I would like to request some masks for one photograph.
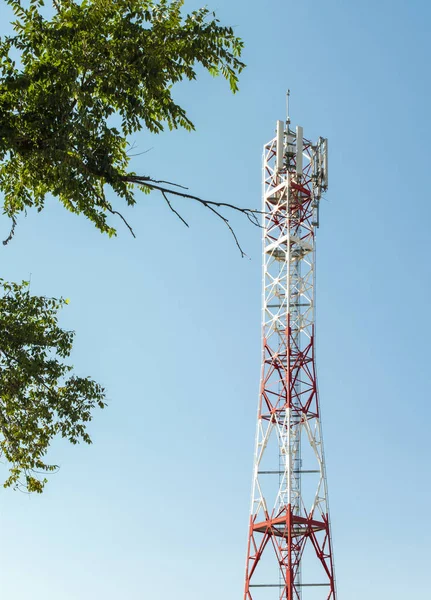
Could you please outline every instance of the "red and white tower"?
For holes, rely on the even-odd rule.
[[[291,128],[289,116],[285,124],[278,120],[275,138],[264,146],[263,169],[263,346],[261,383],[258,410],[244,600],[336,600],[336,593],[326,478],[315,360],[315,288],[316,230],[319,224],[319,202],[328,182],[327,139],[321,138],[314,144],[303,137],[303,127]]]

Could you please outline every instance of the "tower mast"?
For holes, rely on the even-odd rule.
[[[319,221],[319,205],[322,193],[328,186],[327,140],[320,137],[315,144],[304,138],[302,126],[291,129],[289,111],[286,123],[278,120],[275,138],[264,146],[263,167],[263,337],[262,372],[259,398],[244,600],[321,600],[336,600],[336,593],[324,457],[315,362],[315,236]]]

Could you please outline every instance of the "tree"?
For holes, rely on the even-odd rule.
[[[58,434],[75,444],[81,440],[91,443],[85,424],[92,420],[92,408],[105,406],[103,387],[88,378],[78,377],[72,374],[72,367],[62,361],[70,355],[74,334],[63,330],[58,325],[58,310],[69,301],[33,296],[29,293],[28,283],[17,284],[0,281],[3,294],[0,298],[0,450],[2,455],[11,465],[9,477],[5,483],[6,487],[20,485],[29,491],[41,492],[47,478],[40,479],[39,475],[56,470],[56,465],[45,463],[45,456],[52,438]]]
[[[257,224],[256,211],[203,199],[188,193],[186,188],[129,171],[129,136],[144,127],[154,133],[176,128],[195,129],[184,108],[176,103],[171,92],[175,83],[196,78],[198,64],[214,76],[220,75],[228,81],[232,92],[237,92],[238,76],[244,66],[240,59],[243,44],[231,27],[222,26],[214,14],[205,7],[182,16],[183,0],[54,0],[49,16],[41,0],[6,0],[14,11],[13,34],[0,39],[0,190],[4,196],[3,211],[13,222],[6,244],[13,238],[18,215],[32,208],[42,211],[47,194],[54,196],[70,211],[87,217],[100,232],[113,236],[117,231],[109,220],[110,214],[122,218],[133,235],[133,229],[106,196],[107,187],[114,191],[115,197],[129,205],[136,204],[135,191],[158,191],[174,213],[187,225],[173,203],[175,197],[191,198],[216,214],[231,231],[242,254],[242,250],[227,218],[219,209],[230,208],[242,212],[253,222]],[[46,462],[46,453],[54,436],[61,435],[73,443],[80,441],[92,442],[85,428],[95,406],[105,406],[103,388],[89,378],[76,377],[64,361],[71,353],[73,333],[64,331],[58,326],[58,311],[67,301],[29,295],[28,285],[0,281],[0,379],[0,452],[10,464],[10,475],[4,486],[22,486],[29,491],[42,492],[46,480],[42,475],[57,468]]]
[[[107,199],[105,190],[110,187],[120,199],[132,206],[136,201],[134,191],[136,187],[145,193],[157,189],[174,212],[184,221],[168,198],[178,196],[191,198],[207,207],[222,219],[234,235],[227,218],[220,213],[219,208],[228,207],[242,211],[252,220],[256,220],[255,211],[202,199],[187,193],[179,186],[129,171],[128,136],[144,127],[154,133],[179,128],[190,130],[194,128],[184,109],[173,100],[172,87],[177,82],[196,79],[196,65],[201,65],[213,75],[221,75],[228,81],[233,92],[237,91],[238,75],[245,65],[239,60],[243,44],[230,27],[224,27],[206,7],[182,17],[183,0],[84,0],[80,2],[65,0],[54,2],[55,12],[51,19],[44,18],[40,11],[42,0],[30,0],[29,7],[24,9],[20,0],[8,0],[17,18],[13,25],[16,35],[5,38],[0,45],[2,77],[0,114],[0,186],[5,196],[4,208],[15,224],[17,215],[28,207],[43,208],[45,197],[49,193],[58,198],[69,211],[87,216],[101,232],[116,235],[116,228],[106,219],[111,214],[122,215]],[[13,56],[17,51],[20,58],[19,67]]]

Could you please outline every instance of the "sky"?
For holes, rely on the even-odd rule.
[[[285,117],[285,91],[291,89],[291,123],[303,125],[306,138],[329,137],[329,189],[321,207],[318,237],[317,310],[317,361],[339,600],[427,598],[431,526],[427,518],[431,491],[429,438],[431,370],[429,364],[430,321],[427,311],[431,289],[429,253],[430,191],[425,175],[429,170],[431,127],[429,116],[431,5],[421,0],[293,1],[207,0],[210,7],[244,39],[247,68],[241,76],[239,94],[232,96],[226,83],[201,72],[197,82],[178,86],[174,92],[196,125],[196,131],[134,136],[140,154],[132,165],[140,172],[188,185],[194,194],[259,209],[262,145],[274,136],[275,121]],[[204,208],[182,199],[175,206],[191,225],[187,230],[156,194],[139,198],[136,208],[124,211],[138,235],[134,240],[118,221],[118,238],[105,238],[82,218],[71,215],[50,199],[44,212],[20,218],[14,241],[1,249],[2,278],[16,280],[31,278],[32,293],[71,298],[61,317],[62,326],[77,331],[72,361],[80,375],[90,375],[106,387],[109,407],[96,413],[90,429],[94,445],[75,447],[56,441],[49,456],[62,466],[40,497],[0,489],[0,589],[4,598],[39,600],[147,600],[239,599],[243,592],[257,398],[260,372],[261,232],[242,217],[232,215],[232,223],[248,258],[241,258],[227,229]],[[6,237],[9,224],[2,219],[0,231]]]

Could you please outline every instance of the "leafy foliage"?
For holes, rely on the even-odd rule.
[[[113,235],[117,232],[107,221],[107,213],[117,213],[104,193],[107,185],[130,206],[135,203],[134,188],[136,184],[144,193],[157,188],[151,178],[128,172],[128,136],[144,127],[155,133],[161,132],[164,127],[194,129],[185,111],[171,96],[174,83],[196,79],[196,68],[199,64],[213,75],[221,75],[228,81],[233,92],[237,90],[238,75],[244,66],[240,59],[242,43],[230,27],[224,27],[206,7],[182,16],[183,0],[81,0],[57,0],[55,13],[49,20],[41,14],[42,0],[30,0],[26,9],[20,0],[7,0],[17,16],[13,24],[15,34],[0,41],[0,189],[4,194],[4,211],[13,219],[28,207],[43,208],[46,195],[51,192],[70,211],[85,215],[101,231]]]
[[[92,411],[96,406],[105,407],[103,388],[92,380],[71,374],[72,367],[63,361],[70,355],[74,334],[58,327],[58,310],[69,301],[30,295],[28,283],[16,284],[0,280],[1,295],[0,300],[0,452],[10,465],[10,475],[4,486],[22,486],[29,491],[41,492],[47,480],[39,475],[57,469],[56,465],[46,463],[45,455],[53,438],[58,434],[75,445],[81,440],[87,443],[91,442],[85,426],[92,418]]]
[[[207,201],[187,193],[179,186],[129,171],[128,137],[144,127],[154,133],[168,129],[194,129],[183,107],[176,103],[172,94],[173,86],[182,81],[196,79],[198,67],[225,78],[234,93],[237,89],[238,76],[244,66],[240,59],[243,44],[230,27],[223,26],[206,7],[183,15],[183,0],[54,0],[51,12],[43,8],[43,0],[5,0],[14,11],[13,34],[0,39],[0,184],[4,213],[12,219],[12,230],[4,245],[12,238],[18,215],[30,208],[43,209],[47,194],[54,195],[69,211],[84,215],[102,232],[112,236],[117,230],[107,221],[110,213],[124,218],[106,197],[109,188],[128,205],[134,205],[136,187],[146,193],[157,189],[171,209],[187,225],[172,205],[168,196],[195,199],[222,219],[239,244],[228,220],[218,209],[227,207],[242,212],[256,225],[255,211],[227,204]],[[46,457],[51,442],[57,434],[75,444],[81,441],[91,443],[86,427],[96,406],[104,408],[104,389],[91,379],[78,377],[65,361],[71,354],[73,333],[61,329],[58,324],[58,312],[67,301],[30,295],[28,284],[8,283],[0,279],[0,456],[11,465],[6,485],[42,493],[46,480],[45,475],[57,468]]]

